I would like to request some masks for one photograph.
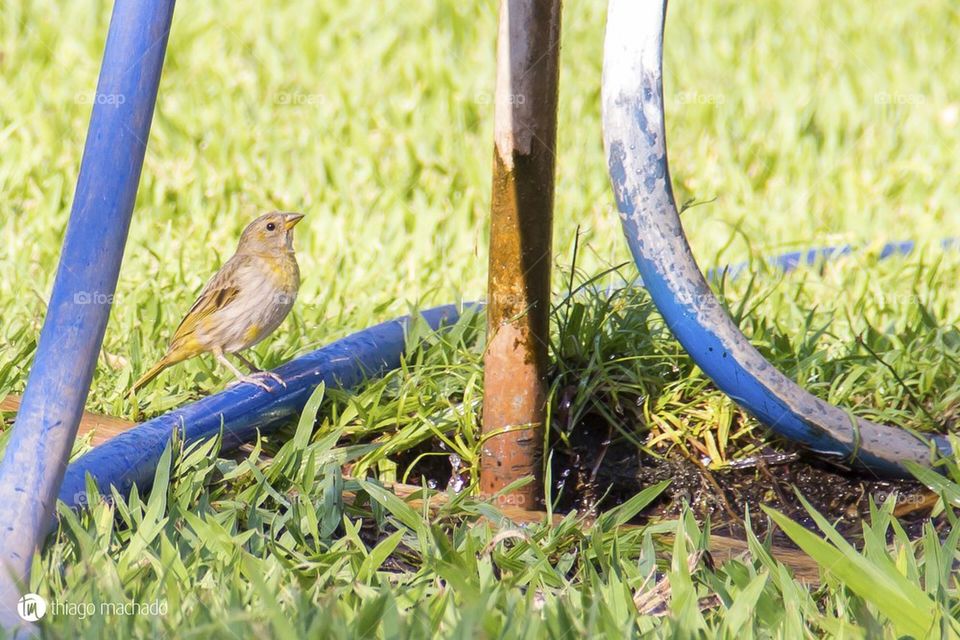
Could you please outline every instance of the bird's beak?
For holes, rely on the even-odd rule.
[[[286,214],[285,225],[286,230],[290,230],[300,222],[304,218],[304,214]]]

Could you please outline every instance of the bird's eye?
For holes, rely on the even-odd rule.
[[[274,231],[276,228],[276,224],[272,222],[266,225],[266,229],[269,231]]]

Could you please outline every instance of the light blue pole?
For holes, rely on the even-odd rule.
[[[610,0],[604,51],[602,94],[603,133],[609,172],[623,228],[644,284],[675,337],[716,386],[778,434],[840,462],[854,463],[885,476],[909,476],[904,461],[929,465],[939,453],[950,454],[950,445],[945,437],[923,438],[893,426],[873,423],[823,401],[799,387],[767,361],[744,336],[711,291],[692,254],[675,205],[667,159],[662,82],[663,31],[666,0]]]
[[[46,533],[86,399],[109,316],[142,167],[174,8],[174,0],[116,0],[113,12],[71,214],[63,244],[57,274],[26,390],[0,468],[0,624],[7,630],[22,624],[16,608],[22,592],[18,583],[27,584],[32,557]]]

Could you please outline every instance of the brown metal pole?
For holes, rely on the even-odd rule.
[[[487,309],[488,339],[484,362],[483,444],[480,477],[481,491],[489,496],[517,479],[540,475],[542,436],[546,413],[551,255],[561,4],[560,0],[500,0],[495,103],[495,146],[492,187],[490,253]],[[541,486],[536,480],[503,499],[503,503],[534,510],[540,507]]]

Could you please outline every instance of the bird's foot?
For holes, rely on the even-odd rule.
[[[283,379],[271,371],[261,371],[251,374],[238,377],[230,386],[243,383],[247,383],[255,385],[268,392],[274,389],[265,380],[272,380],[284,388],[287,386]]]
[[[255,376],[260,376],[268,378],[274,381],[284,388],[288,387],[287,386],[286,382],[278,375],[270,371],[264,371],[253,374]]]

